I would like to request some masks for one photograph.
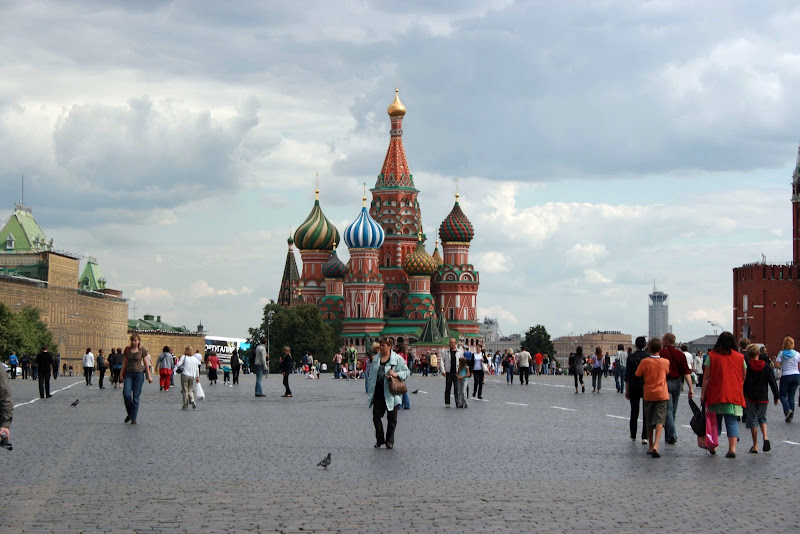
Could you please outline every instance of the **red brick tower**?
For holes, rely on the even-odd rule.
[[[382,169],[375,186],[371,191],[373,196],[369,214],[381,225],[385,233],[385,240],[379,251],[380,270],[385,285],[383,292],[383,308],[385,316],[401,317],[403,313],[403,303],[408,294],[409,280],[402,266],[405,258],[416,249],[417,229],[421,227],[421,213],[417,196],[419,192],[414,186],[413,177],[409,169],[402,140],[402,124],[406,109],[399,98],[399,91],[396,89],[396,97],[387,110],[390,120],[390,140]]]
[[[793,176],[792,193],[793,234],[793,263],[795,266],[800,265],[800,147],[798,147],[798,154]]]

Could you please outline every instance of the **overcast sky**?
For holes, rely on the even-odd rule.
[[[320,172],[321,208],[341,232],[360,212],[362,183],[374,186],[389,141],[388,107],[398,86],[405,106],[404,144],[419,196],[430,252],[439,225],[452,207],[457,175],[462,207],[476,229],[469,257],[480,273],[479,315],[496,317],[506,335],[542,323],[553,336],[597,330],[619,330],[634,335],[647,334],[647,296],[654,286],[670,295],[670,322],[679,339],[689,340],[711,332],[707,320],[732,326],[732,267],[754,261],[791,261],[791,177],[800,138],[800,6],[795,2],[711,2],[679,1],[515,2],[506,0],[286,2],[118,1],[0,2],[0,217],[5,222],[20,194],[20,174],[25,174],[25,201],[56,248],[96,257],[110,286],[135,299],[136,316],[151,312],[170,324],[196,326],[200,321],[216,335],[239,337],[260,322],[262,305],[278,295],[289,230],[301,224],[313,205],[315,172]]]

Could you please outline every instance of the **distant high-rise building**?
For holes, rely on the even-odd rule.
[[[654,284],[653,292],[649,296],[649,338],[660,338],[666,333],[671,331],[668,316],[668,294],[662,292],[657,290]]]

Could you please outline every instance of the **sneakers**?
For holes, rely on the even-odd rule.
[[[793,410],[789,410],[786,415],[785,422],[787,423],[791,423],[793,418]]]
[[[192,399],[191,404],[193,409],[196,409],[196,405],[197,406],[195,401],[193,400]]]
[[[767,452],[771,450],[770,440],[765,440],[764,439],[762,451]]]

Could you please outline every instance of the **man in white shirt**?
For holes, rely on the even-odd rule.
[[[84,371],[84,375],[87,387],[93,383],[91,381],[95,362],[93,353],[91,352],[91,348],[87,348],[85,353],[82,359],[82,363]]]
[[[616,360],[616,366],[614,370],[615,385],[618,393],[624,393],[627,362],[628,353],[624,349],[624,345],[620,344],[618,346],[618,351],[615,358]]]
[[[446,379],[445,398],[445,405],[449,407],[450,405],[451,388],[453,389],[453,393],[455,393],[456,380],[458,380],[457,374],[458,370],[458,361],[463,355],[463,350],[458,349],[455,338],[450,338],[449,343],[449,348],[442,352],[440,366]]]
[[[516,360],[517,366],[519,370],[520,384],[521,386],[523,383],[523,378],[526,385],[527,385],[529,381],[531,356],[529,352],[523,348],[516,356]]]
[[[483,367],[484,363],[484,357],[482,346],[478,345],[475,352],[472,355],[470,362],[473,378],[473,397],[477,397],[478,399],[482,399],[482,389],[484,381],[484,371]]]
[[[686,357],[687,361],[687,365],[691,373],[692,383],[694,383],[695,376],[694,369],[694,358],[692,354],[688,350],[688,346],[684,344],[680,348]],[[682,389],[683,391],[683,384]]]

